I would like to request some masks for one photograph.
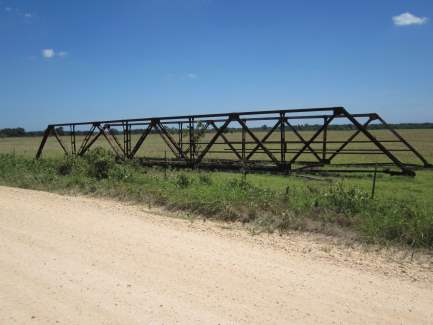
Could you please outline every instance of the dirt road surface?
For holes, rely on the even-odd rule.
[[[214,223],[199,221],[195,222],[163,216],[160,212],[100,199],[65,196],[41,192],[0,187],[0,324],[271,324],[433,324],[433,287],[431,274],[414,265],[400,265],[370,254],[322,246],[306,235],[281,236],[267,235],[253,236],[244,231]]]

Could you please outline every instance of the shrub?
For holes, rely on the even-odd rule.
[[[199,177],[199,182],[202,184],[206,185],[210,185],[212,184],[212,180],[208,174],[200,174]]]
[[[176,181],[176,185],[181,188],[187,188],[191,183],[190,179],[184,174],[181,174],[177,176]]]
[[[124,164],[114,164],[110,169],[108,172],[108,177],[113,180],[120,181],[124,181],[131,177],[131,172],[129,166]]]
[[[242,178],[231,178],[227,183],[227,187],[230,188],[244,191],[253,190],[255,189],[254,185],[253,185]]]
[[[339,182],[327,188],[318,195],[318,200],[322,202],[316,202],[317,205],[332,209],[338,213],[342,213],[348,215],[352,215],[360,212],[364,210],[368,205],[372,203],[370,199],[370,195],[366,192],[356,187],[352,187],[346,188],[342,182]]]
[[[99,180],[108,178],[110,174],[110,170],[114,167],[115,163],[114,156],[111,152],[100,147],[98,147],[91,151],[86,155],[84,157],[88,164],[88,172],[89,176],[95,178]]]
[[[75,160],[68,157],[66,157],[59,165],[57,168],[58,173],[62,176],[66,176],[72,174],[74,168]]]

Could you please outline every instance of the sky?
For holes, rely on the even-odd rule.
[[[72,1],[46,0],[0,0],[0,128],[21,126],[29,130],[42,130],[48,123],[189,114],[287,108],[343,106],[352,112],[379,112],[389,122],[433,122],[433,0],[370,0],[358,1],[288,0],[76,0]]]

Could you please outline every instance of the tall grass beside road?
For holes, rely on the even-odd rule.
[[[75,193],[112,198],[151,205],[163,206],[172,209],[180,209],[195,215],[227,221],[240,221],[248,224],[257,231],[283,232],[293,229],[320,232],[331,234],[346,232],[352,234],[359,241],[379,243],[394,243],[420,247],[433,248],[433,196],[432,192],[433,172],[423,172],[416,179],[386,176],[379,177],[376,198],[370,199],[370,176],[338,179],[330,178],[325,182],[285,176],[263,175],[248,175],[245,180],[240,174],[215,172],[166,170],[155,168],[144,168],[132,162],[116,162],[113,156],[103,149],[97,148],[84,157],[75,159],[59,158],[36,160],[11,154],[0,154],[0,185],[64,193]]]

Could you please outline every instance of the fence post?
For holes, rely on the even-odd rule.
[[[377,170],[377,165],[375,165],[375,167],[373,177],[372,190],[371,195],[371,199],[374,199],[376,186]]]

